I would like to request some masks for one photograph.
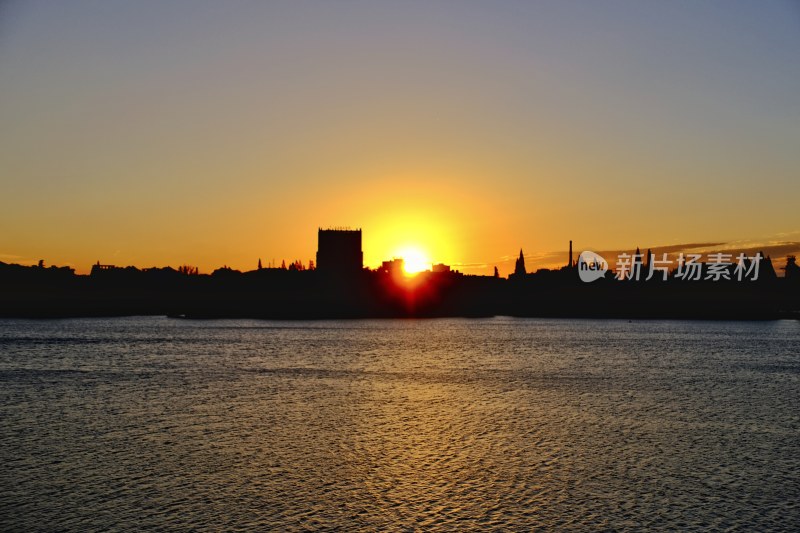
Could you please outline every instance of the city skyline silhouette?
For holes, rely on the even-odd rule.
[[[796,318],[800,312],[800,270],[793,255],[787,257],[781,278],[770,256],[760,251],[751,256],[718,253],[680,255],[676,265],[666,253],[639,250],[621,254],[613,267],[597,254],[590,264],[583,263],[584,251],[575,257],[572,240],[560,268],[529,271],[521,248],[512,273],[502,278],[496,269],[492,275],[468,275],[444,263],[432,264],[428,270],[408,271],[402,258],[388,259],[375,269],[364,267],[361,229],[318,228],[316,259],[305,264],[299,260],[264,266],[260,258],[256,269],[242,272],[224,265],[210,274],[202,274],[196,266],[149,268],[124,267],[96,262],[89,275],[78,275],[69,267],[46,266],[43,260],[31,267],[0,263],[0,315],[8,317],[163,315],[186,318],[259,318],[282,319],[517,316],[639,318],[755,319]],[[587,278],[585,269],[597,269],[599,257],[607,269]]]

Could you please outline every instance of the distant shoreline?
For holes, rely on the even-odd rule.
[[[410,278],[390,272],[364,270],[346,273],[332,273],[313,270],[265,269],[242,273],[228,269],[209,275],[188,274],[170,269],[120,269],[103,271],[89,276],[77,276],[71,270],[3,265],[0,269],[0,318],[64,318],[134,316],[163,316],[198,319],[243,318],[278,320],[297,320],[460,317],[469,318],[502,316],[556,318],[659,319],[702,320],[775,320],[800,318],[800,278],[765,276],[755,281],[730,279],[718,281],[686,281],[672,278],[622,282],[610,276],[588,283],[581,281],[574,267],[502,278],[490,276],[470,276],[455,272],[424,272]]]

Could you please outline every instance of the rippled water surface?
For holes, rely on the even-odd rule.
[[[270,322],[260,321],[180,321],[160,317],[47,321],[0,320],[0,530],[217,529],[230,530],[385,529],[674,529],[793,530],[800,525],[800,322],[737,322],[621,321],[496,319],[472,320]]]

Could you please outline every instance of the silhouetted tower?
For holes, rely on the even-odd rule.
[[[519,257],[516,261],[514,274],[518,276],[523,276],[527,274],[526,270],[524,257],[522,249],[520,249],[520,253]]]
[[[262,262],[260,258],[258,260],[258,270],[262,270]]]
[[[785,278],[793,282],[797,282],[800,281],[800,266],[797,265],[796,256],[794,255],[787,255],[786,260],[786,264],[783,268],[785,272]]]
[[[641,279],[643,270],[642,267],[642,254],[638,245],[632,258],[631,263],[631,268],[630,273],[631,279],[637,280]]]
[[[573,243],[571,239],[569,242],[569,258],[568,267],[572,268],[574,264],[573,261]]]
[[[363,267],[362,236],[361,229],[352,230],[348,229],[329,229],[325,230],[320,228],[318,234],[318,249],[316,259],[316,269],[322,272],[333,272],[340,273],[361,271]]]
[[[762,258],[760,269],[759,279],[775,279],[777,276],[770,256],[764,256],[763,250],[762,252],[759,252]]]

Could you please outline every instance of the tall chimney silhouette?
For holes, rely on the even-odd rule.
[[[573,265],[573,255],[572,240],[570,240],[569,243],[569,260],[568,267],[570,267],[570,269]]]

